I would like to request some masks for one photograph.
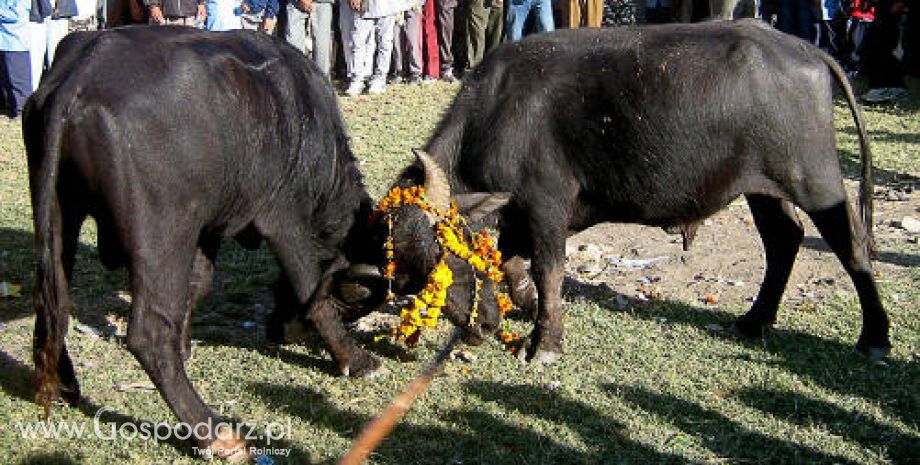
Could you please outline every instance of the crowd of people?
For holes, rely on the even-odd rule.
[[[709,0],[168,0],[0,0],[0,99],[10,117],[17,118],[28,95],[38,86],[42,71],[51,65],[57,44],[70,30],[104,28],[140,23],[187,26],[216,31],[251,29],[279,35],[312,59],[325,76],[342,78],[346,95],[384,93],[389,83],[421,84],[441,80],[451,82],[476,65],[500,42],[520,40],[525,34],[551,31],[557,28],[602,27],[633,23],[657,23],[713,17]],[[910,10],[909,0],[763,0],[751,10],[781,30],[817,44],[833,55],[853,75],[864,75],[870,90],[861,96],[866,103],[882,103],[906,97],[905,72],[920,73],[920,29],[917,25],[920,9]]]

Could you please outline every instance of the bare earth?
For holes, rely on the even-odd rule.
[[[609,287],[608,303],[615,307],[626,307],[630,300],[660,299],[675,300],[703,306],[749,306],[758,292],[765,268],[762,243],[744,199],[740,198],[701,225],[690,251],[683,252],[681,235],[671,235],[658,228],[627,224],[600,224],[569,238],[567,245],[567,298],[574,298],[587,287]],[[912,186],[896,188],[876,187],[875,232],[879,255],[873,264],[880,279],[894,280],[920,265],[920,255],[904,252],[910,248],[916,250],[920,235],[903,229],[899,222],[906,216],[920,219],[920,195]],[[798,213],[806,229],[806,236],[797,258],[784,298],[784,304],[788,306],[815,304],[837,293],[855,295],[853,285],[840,263],[803,212]],[[851,200],[855,198],[856,182],[848,182]]]

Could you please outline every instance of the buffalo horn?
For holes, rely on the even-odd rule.
[[[425,171],[425,190],[427,199],[432,205],[441,210],[445,211],[449,208],[450,198],[450,188],[446,174],[428,154],[421,150],[414,150],[415,154]]]

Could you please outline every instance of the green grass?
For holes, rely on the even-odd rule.
[[[703,309],[696,302],[663,301],[621,311],[605,307],[602,300],[567,291],[567,352],[563,360],[550,368],[521,364],[493,344],[467,349],[478,357],[473,363],[452,362],[371,459],[377,464],[656,464],[660,463],[867,464],[917,464],[920,456],[920,272],[915,268],[879,280],[892,319],[894,350],[888,362],[872,365],[851,349],[859,331],[859,306],[851,290],[813,307],[782,308],[780,326],[763,341],[744,342],[707,331],[706,325],[726,325],[747,309],[737,304]],[[194,338],[202,340],[187,368],[202,398],[224,415],[261,425],[291,422],[291,435],[278,446],[292,449],[291,458],[275,457],[277,463],[331,463],[346,451],[357,432],[418,372],[446,336],[447,328],[425,338],[415,362],[384,361],[392,374],[377,380],[336,378],[328,357],[300,347],[268,347],[261,331],[241,328],[243,320],[262,321],[260,308],[277,273],[273,258],[265,249],[249,253],[230,245],[221,252],[214,294],[195,314]],[[24,154],[17,125],[0,121],[0,280],[24,284],[25,296],[0,302],[0,464],[197,464],[185,442],[142,440],[115,442],[93,437],[55,440],[23,437],[17,425],[38,423],[42,410],[32,402],[30,347],[33,320],[30,296],[34,263],[32,227]],[[458,87],[438,84],[424,87],[392,87],[382,96],[342,99],[342,107],[372,195],[379,196],[410,157],[410,148],[422,146]],[[115,384],[148,380],[119,338],[107,332],[100,339],[72,330],[67,338],[86,400],[80,408],[56,407],[50,421],[83,424],[92,431],[94,414],[104,405],[112,409],[101,417],[102,424],[131,425],[143,421],[176,422],[155,390],[116,391]],[[880,185],[917,181],[920,176],[920,99],[914,98],[893,108],[867,108]],[[74,321],[98,328],[123,326],[129,308],[116,294],[127,287],[124,272],[106,272],[98,262],[92,222],[84,228],[73,293],[77,308]],[[852,124],[845,108],[838,103],[841,155],[848,173],[853,174],[859,162]],[[884,252],[920,257],[917,243],[882,243]],[[389,355],[388,344],[366,341],[373,351]],[[514,327],[526,333],[530,324],[518,317]]]

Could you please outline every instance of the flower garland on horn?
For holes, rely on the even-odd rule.
[[[388,281],[388,302],[396,298],[392,291],[392,284],[396,270],[394,246],[392,210],[402,206],[413,205],[436,218],[436,239],[442,249],[442,255],[428,277],[426,285],[410,304],[401,310],[401,322],[394,332],[394,336],[411,347],[417,345],[423,327],[434,328],[442,309],[446,304],[447,290],[453,283],[453,273],[446,263],[447,257],[452,254],[467,262],[474,271],[474,290],[469,325],[475,325],[483,286],[475,271],[483,273],[497,286],[505,277],[501,269],[502,259],[501,252],[496,249],[494,239],[484,230],[474,233],[470,232],[471,239],[468,243],[463,229],[469,230],[466,220],[459,214],[455,203],[451,202],[448,210],[444,211],[430,204],[425,197],[425,187],[414,186],[407,188],[393,187],[377,206],[377,212],[386,216],[388,235],[384,245],[386,261],[384,276]],[[508,349],[521,337],[511,330],[505,315],[512,309],[512,302],[507,293],[496,291],[496,301],[502,320],[500,338]]]

